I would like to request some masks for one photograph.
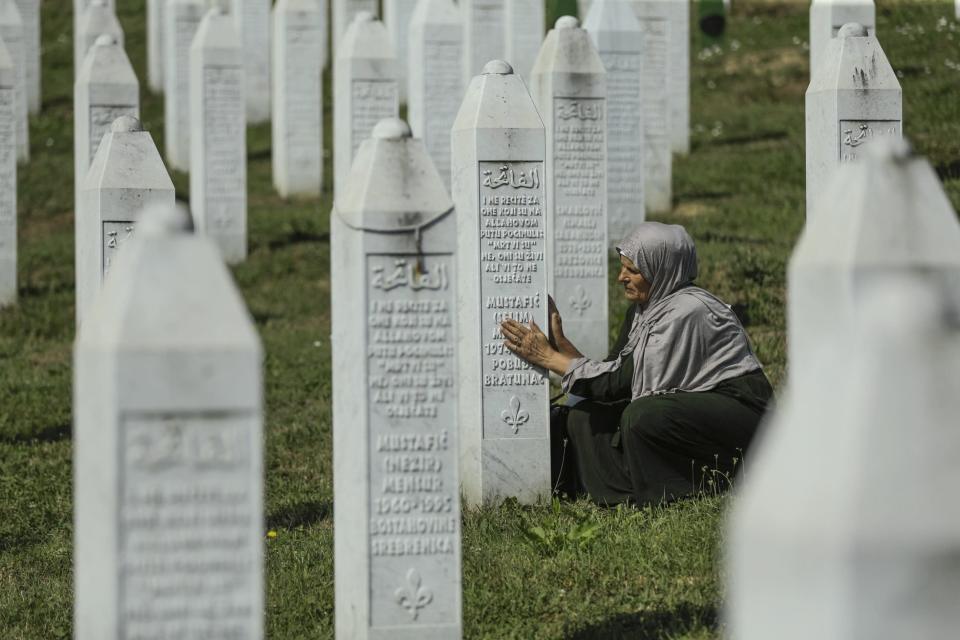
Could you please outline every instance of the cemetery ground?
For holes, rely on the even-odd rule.
[[[44,4],[44,112],[31,120],[32,162],[19,170],[20,304],[0,312],[0,638],[70,638],[72,605],[71,348],[74,335],[72,172],[72,59],[70,15],[65,2]],[[675,162],[673,212],[654,219],[685,224],[697,242],[701,263],[699,283],[734,304],[772,381],[780,389],[785,379],[785,267],[804,220],[804,93],[807,83],[807,3],[738,1],[724,41],[709,49],[696,40],[692,50],[692,154]],[[716,496],[707,484],[704,499],[653,509],[601,509],[584,502],[556,502],[528,509],[511,503],[466,512],[463,533],[465,635],[469,638],[715,638],[720,636],[722,519],[731,498]],[[265,516],[267,632],[270,638],[327,638],[333,630],[332,500],[329,242],[331,99],[325,94],[327,190],[321,200],[282,201],[271,187],[269,124],[251,128],[249,138],[250,256],[234,272],[266,346],[266,512]],[[960,205],[960,27],[951,19],[953,2],[885,2],[877,9],[878,34],[904,89],[904,129],[916,147],[938,169],[956,208]],[[162,150],[162,99],[146,93],[144,4],[120,1],[118,11],[142,88],[144,124]],[[626,307],[618,287],[611,282],[611,333]],[[173,174],[179,198],[187,199],[187,176]]]

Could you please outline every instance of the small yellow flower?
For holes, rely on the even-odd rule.
[[[275,530],[271,530],[266,533],[268,539],[274,539],[277,537],[277,533]]]

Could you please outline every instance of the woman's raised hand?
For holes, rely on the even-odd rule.
[[[528,327],[512,319],[505,319],[501,325],[501,331],[505,338],[505,346],[513,353],[533,366],[545,368],[558,374],[563,375],[569,367],[570,358],[562,354],[551,345],[550,341],[534,321],[531,321]]]
[[[548,314],[550,325],[550,342],[555,350],[571,359],[583,358],[582,354],[565,335],[563,331],[562,319],[554,300],[552,296],[548,296]]]

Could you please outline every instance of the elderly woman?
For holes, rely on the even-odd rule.
[[[649,222],[642,224],[617,247],[622,267],[618,277],[630,306],[614,349],[605,361],[586,359],[564,335],[560,315],[550,306],[550,339],[534,324],[525,326],[509,319],[501,325],[508,349],[529,363],[562,375],[563,390],[575,400],[584,399],[570,406],[565,425],[554,425],[554,440],[568,439],[574,463],[575,486],[565,488],[588,493],[597,503],[614,504],[629,502],[642,505],[671,501],[704,489],[711,479],[722,485],[736,472],[773,392],[750,346],[745,331],[729,307],[712,294],[692,284],[698,272],[694,243],[683,227]]]

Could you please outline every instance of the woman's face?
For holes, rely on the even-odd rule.
[[[650,295],[651,285],[643,276],[633,261],[622,255],[620,256],[621,266],[618,280],[624,287],[624,293],[626,298],[630,301],[635,303],[644,304],[649,300]]]

